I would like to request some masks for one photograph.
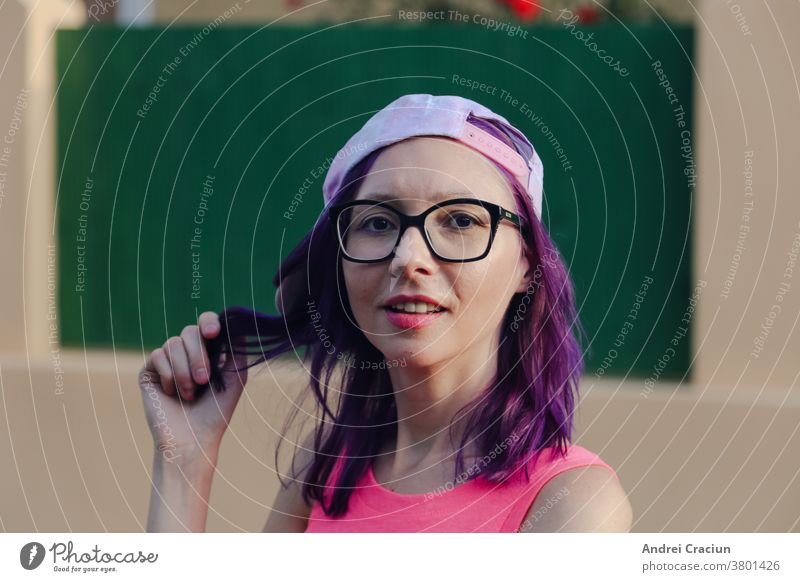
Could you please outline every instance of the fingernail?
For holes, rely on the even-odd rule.
[[[199,384],[205,384],[208,380],[208,374],[206,368],[199,368],[195,370],[195,377]]]

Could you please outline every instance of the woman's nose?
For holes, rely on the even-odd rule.
[[[399,271],[405,270],[410,273],[422,269],[430,272],[433,261],[433,257],[430,252],[422,234],[417,227],[409,227],[403,234],[395,249],[394,255],[391,261],[390,270],[393,276],[400,276]]]

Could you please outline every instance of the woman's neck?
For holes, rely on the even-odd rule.
[[[466,354],[458,361],[449,361],[432,368],[419,368],[411,366],[391,369],[390,374],[397,410],[397,424],[396,437],[384,447],[384,452],[389,458],[384,460],[395,472],[402,473],[409,469],[432,464],[447,459],[453,460],[462,436],[465,422],[473,408],[470,403],[480,406],[479,395],[492,383],[496,368],[496,360],[477,359]],[[471,456],[478,453],[468,442],[465,456]]]

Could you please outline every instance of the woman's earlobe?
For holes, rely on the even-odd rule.
[[[531,281],[529,280],[531,272],[527,258],[523,258],[524,268],[525,266],[525,272],[521,281],[515,293],[525,293]]]

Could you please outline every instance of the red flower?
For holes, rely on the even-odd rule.
[[[579,17],[579,22],[586,24],[592,24],[598,21],[599,17],[599,13],[596,7],[588,5],[584,5],[579,7],[575,10],[575,14]]]
[[[518,19],[525,21],[530,21],[536,19],[541,12],[541,7],[538,3],[538,0],[507,0],[510,7]]]

